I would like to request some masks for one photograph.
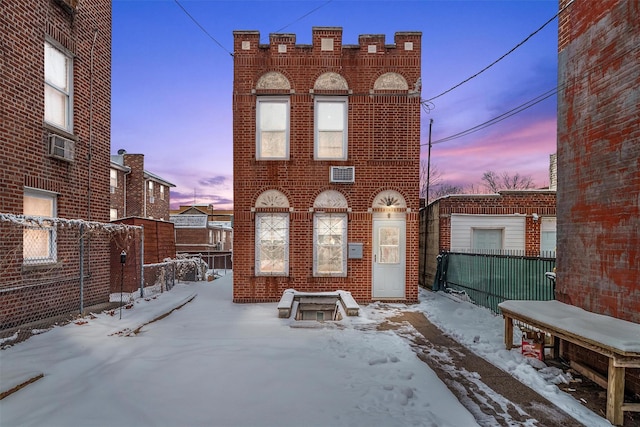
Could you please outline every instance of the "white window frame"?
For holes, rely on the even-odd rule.
[[[55,224],[51,219],[57,217],[57,194],[47,191],[30,188],[25,188],[23,198],[23,213],[27,217],[36,219],[27,222],[23,230],[23,263],[26,265],[38,265],[55,264],[57,261],[57,233]]]
[[[504,227],[471,227],[471,248],[473,253],[477,253],[500,254],[504,250],[505,244],[504,240],[505,238],[505,231]],[[478,248],[477,245],[478,241],[476,233],[485,233],[488,232],[492,232],[496,233],[500,235],[500,248]]]
[[[165,186],[163,185],[159,185],[160,198],[161,200],[165,200]]]
[[[556,249],[557,243],[557,219],[554,217],[541,217],[540,219],[541,223],[540,228],[540,247],[541,255],[546,256],[555,256]]]
[[[118,185],[118,171],[115,169],[110,169],[110,187],[111,193],[114,193]]]
[[[47,40],[44,43],[44,118],[45,122],[59,128],[71,133],[73,132],[73,110],[72,106],[73,80],[72,76],[73,64],[72,56],[66,50]],[[54,100],[62,103],[61,111],[57,113]],[[63,71],[66,76],[57,78],[56,74]],[[65,61],[61,65],[59,61]],[[62,117],[55,117],[58,115],[62,115]]]
[[[118,212],[117,208],[110,208],[110,221],[114,221],[114,220],[118,219]]]
[[[313,242],[313,277],[347,277],[347,239],[348,217],[348,213],[314,213]],[[332,235],[340,234],[340,242],[327,242],[322,239],[323,234],[320,234],[322,222],[330,221],[338,218],[342,220],[342,228]],[[338,249],[339,264],[340,270],[328,270],[322,269],[320,259],[322,254],[333,249]]]
[[[319,96],[314,99],[314,160],[347,160],[348,156],[348,98],[340,96],[323,97]],[[320,146],[321,134],[324,132],[335,132],[342,131],[342,145],[340,155],[331,155],[323,153]],[[323,106],[327,106],[333,104],[342,106],[342,127],[336,126],[328,126],[320,115]]]
[[[289,249],[290,219],[288,213],[256,213],[255,218],[255,276],[289,276]],[[284,234],[281,242],[283,258],[280,260],[281,264],[281,268],[273,268],[267,269],[263,263],[262,254],[269,249],[264,246],[266,242],[262,238],[263,231],[267,233],[269,231],[264,229],[268,220],[275,220],[282,221],[283,227],[277,230],[274,234],[279,232]],[[275,247],[275,239],[265,239],[271,241],[271,245]]]
[[[256,103],[256,160],[289,160],[290,152],[290,101],[289,97],[258,97]],[[264,129],[264,132],[270,131],[275,132],[284,132],[284,151],[275,155],[271,155],[264,149],[263,138],[263,128],[266,124],[262,122],[268,115],[262,110],[265,109],[270,105],[280,105],[284,106],[284,117],[279,119],[284,119],[284,130],[282,126],[272,129]]]

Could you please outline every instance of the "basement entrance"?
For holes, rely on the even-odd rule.
[[[338,303],[339,297],[321,296],[306,296],[304,297],[300,297],[298,303],[295,315],[295,320],[313,320],[321,322],[326,321],[335,321],[342,320],[342,315],[340,312]]]
[[[340,321],[346,316],[358,316],[359,310],[359,306],[352,296],[350,292],[340,290],[335,292],[298,292],[293,289],[289,289],[284,292],[278,305],[278,314],[280,318],[288,318],[298,321],[304,321],[306,320],[324,322],[325,321]]]

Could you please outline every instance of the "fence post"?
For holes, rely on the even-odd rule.
[[[79,264],[80,283],[79,281],[80,293],[79,297],[80,299],[80,305],[79,309],[80,311],[80,315],[82,315],[84,311],[83,297],[84,289],[84,224],[82,223],[80,224],[79,255],[79,260],[80,266]]]
[[[144,296],[144,225],[141,225],[141,229],[140,246],[141,247],[140,254],[140,297],[143,298]]]

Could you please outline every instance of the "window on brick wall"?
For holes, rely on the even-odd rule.
[[[154,191],[154,182],[152,181],[148,181],[147,187],[148,189],[148,197],[149,203],[153,203],[152,204],[155,202]]]
[[[500,228],[472,228],[472,248],[475,253],[499,253],[503,248],[503,239],[504,229]]]
[[[556,248],[557,232],[556,230],[557,226],[557,222],[555,217],[541,217],[541,223],[540,248],[542,256],[555,256]]]
[[[55,218],[57,214],[56,211],[57,194],[34,189],[25,189],[23,200],[23,212],[25,216],[32,217],[36,217],[32,220],[28,220],[23,230],[23,263],[32,265],[56,263],[57,259],[57,252],[56,231],[55,224],[47,218]]]
[[[280,97],[271,97],[265,98],[261,97],[257,99],[256,118],[256,159],[261,160],[287,160],[289,157],[289,114],[290,106],[288,98]]]
[[[72,91],[71,66],[72,62],[71,57],[50,43],[45,41],[44,49],[45,55],[44,61],[45,67],[45,83],[44,98],[45,114],[44,118],[46,122],[72,133],[72,108],[71,95]]]
[[[118,217],[118,212],[117,208],[110,208],[110,221],[116,220]]]
[[[347,158],[347,97],[317,97],[315,100],[315,114],[314,157],[318,160],[346,160]]]
[[[259,276],[271,275],[284,276],[288,276],[289,272],[289,214],[285,213],[257,213],[255,219],[255,274]]]
[[[314,221],[313,272],[314,276],[327,276],[346,277],[347,273],[347,213],[314,213]]]
[[[165,200],[165,187],[164,185],[160,185],[159,188],[160,194],[160,198],[161,200]]]
[[[118,184],[118,175],[117,170],[113,169],[110,169],[110,191],[111,193],[115,193],[115,189],[117,188]]]

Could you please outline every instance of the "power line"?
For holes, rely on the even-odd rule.
[[[298,22],[308,16],[332,2],[334,0],[328,0],[323,4],[315,8],[288,24],[275,31],[275,33],[279,33],[281,31]]]
[[[231,56],[233,56],[233,53],[227,49],[210,34],[186,9],[182,6],[178,0],[174,0],[175,2],[183,11],[201,30],[214,42],[221,48]]]
[[[568,3],[561,9],[551,18],[547,21],[540,27],[528,36],[514,47],[487,66],[478,72],[443,92],[435,96],[425,100],[424,103],[429,103],[434,100],[450,92],[476,77],[496,64],[514,51],[525,43],[535,35],[539,32],[557,17],[561,13],[574,2],[572,0]],[[429,107],[427,108],[431,109],[434,107]]]
[[[467,129],[432,142],[430,143],[435,144],[446,142],[460,138],[500,122],[533,106],[545,100],[561,91],[566,89],[568,83],[562,83],[553,88],[510,110],[484,122]],[[640,46],[634,46],[629,49],[613,57],[608,58],[608,60],[605,64],[597,63],[588,69],[575,81],[571,83],[575,86],[581,81],[589,78],[594,71],[600,70],[605,66],[610,65],[632,53],[640,49]],[[425,143],[420,145],[425,147],[429,143]],[[423,106],[424,109],[424,101]]]
[[[547,91],[540,95],[498,116],[465,130],[441,139],[432,142],[432,144],[437,144],[460,138],[483,129],[492,125],[496,124],[537,104],[556,94],[560,89],[557,87]],[[421,146],[428,145],[426,144],[421,144]]]

